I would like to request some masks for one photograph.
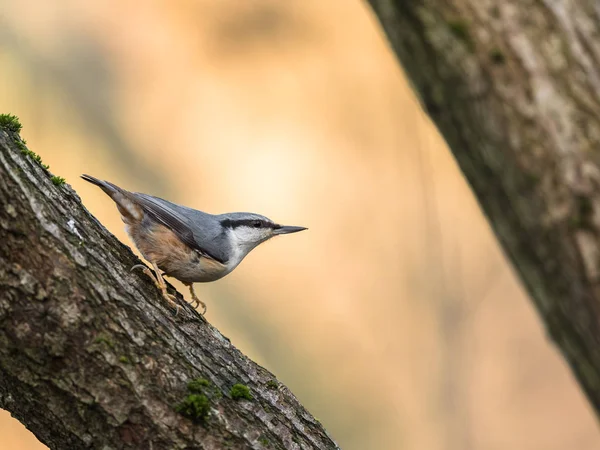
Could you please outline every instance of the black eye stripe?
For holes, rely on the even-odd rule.
[[[253,228],[274,228],[276,224],[273,224],[264,220],[256,219],[241,219],[233,220],[229,219],[225,219],[220,222],[224,227],[235,228],[242,226]]]

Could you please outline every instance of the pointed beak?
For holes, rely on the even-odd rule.
[[[299,232],[307,229],[306,227],[294,226],[278,226],[280,227],[274,229],[274,234],[277,235],[287,234]]]

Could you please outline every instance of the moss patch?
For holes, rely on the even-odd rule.
[[[203,421],[207,418],[209,410],[209,399],[203,394],[190,394],[180,403],[175,408],[177,412],[195,422],[199,422]]]
[[[17,145],[21,151],[22,154],[29,157],[39,164],[42,164],[42,160],[40,156],[34,152],[26,148],[24,144],[19,141],[15,141]]]
[[[22,126],[17,116],[10,114],[0,114],[0,128],[10,132],[18,133],[22,128]]]
[[[49,170],[49,165],[42,163],[42,159],[39,155],[32,151],[28,149],[25,145],[25,141],[15,140],[15,144],[20,150],[22,154],[29,157],[42,166],[45,170]],[[64,184],[64,180],[63,178],[63,182]]]
[[[250,390],[247,386],[238,383],[238,384],[233,385],[230,391],[230,393],[231,397],[235,400],[241,399],[243,398],[248,400],[252,400],[252,396],[250,392]]]
[[[65,178],[58,176],[55,175],[51,177],[51,179],[52,183],[56,186],[60,186],[64,185],[66,181]]]
[[[221,394],[219,390],[207,379],[203,378],[197,378],[187,382],[187,390],[189,394],[184,400],[175,407],[176,411],[195,422],[202,422],[206,420],[209,414],[210,408],[210,400],[218,398]]]
[[[112,340],[107,335],[101,334],[95,338],[94,343],[101,344],[105,344],[112,349],[114,349],[114,344]]]
[[[278,388],[278,384],[276,380],[270,380],[266,383],[266,387],[270,389],[275,390]]]
[[[450,31],[454,36],[462,41],[471,49],[473,49],[474,45],[472,38],[469,31],[467,22],[463,20],[453,20],[448,22],[448,27]]]
[[[202,378],[198,378],[189,382],[187,386],[188,391],[192,393],[203,393],[204,388],[206,388],[210,386],[210,381],[206,379]]]
[[[17,116],[10,114],[0,114],[0,128],[8,132],[18,133],[22,130],[22,125]],[[40,156],[26,147],[26,140],[14,135],[13,140],[15,145],[20,151],[24,155],[29,157],[40,165],[44,170],[49,170],[49,165],[43,163]],[[56,185],[61,185],[65,183],[65,179],[61,177],[52,177],[52,182]]]
[[[119,357],[119,362],[123,363],[124,364],[130,364],[131,362],[127,356],[123,355]]]

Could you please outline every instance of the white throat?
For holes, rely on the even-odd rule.
[[[229,258],[227,264],[227,268],[228,272],[230,272],[237,267],[240,263],[250,251],[254,249],[260,242],[249,242],[241,240],[234,230],[230,229],[227,232],[227,236],[230,246],[230,253]]]

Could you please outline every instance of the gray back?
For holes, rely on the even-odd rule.
[[[229,259],[231,250],[229,241],[220,222],[221,216],[209,214],[198,210],[176,204],[160,198],[141,193],[132,193],[140,204],[154,219],[171,229],[184,243],[222,263],[226,263]]]

